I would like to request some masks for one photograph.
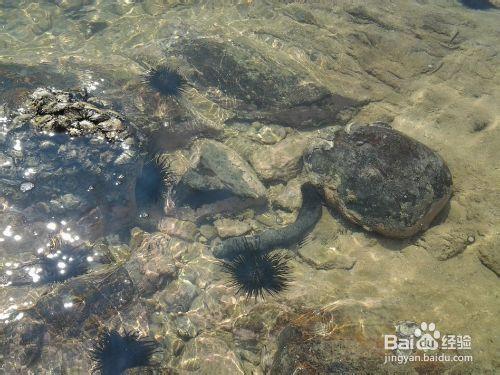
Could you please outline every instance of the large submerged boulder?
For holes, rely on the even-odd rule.
[[[333,136],[332,141],[311,150],[305,157],[305,166],[315,184],[322,187],[327,202],[335,207],[350,220],[368,229],[390,237],[402,238],[411,236],[427,228],[449,199],[451,194],[452,178],[449,170],[442,158],[429,148],[382,123],[375,123],[367,126],[354,125],[338,132]]]
[[[312,81],[307,74],[283,69],[282,64],[252,45],[245,43],[242,39],[224,43],[214,38],[201,37],[197,38],[184,39],[177,45],[173,47],[194,72],[191,79],[196,88],[207,92],[211,100],[221,107],[232,110],[236,119],[278,124],[298,128],[320,127],[334,122],[345,123],[366,103],[331,91],[327,88]]]

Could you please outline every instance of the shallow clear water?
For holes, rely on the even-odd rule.
[[[500,145],[500,74],[500,3],[466,1],[411,2],[311,1],[74,1],[6,1],[0,2],[0,366],[3,373],[88,374],[96,365],[90,351],[105,330],[134,332],[157,343],[148,368],[153,373],[252,374],[381,373],[495,373],[500,365],[499,321],[500,169],[497,162]],[[281,253],[288,288],[254,299],[239,293],[213,252],[220,239],[284,227],[294,222],[301,204],[300,187],[304,175],[302,153],[319,139],[329,139],[347,124],[381,121],[437,151],[449,166],[453,179],[453,196],[428,230],[408,239],[392,239],[363,229],[326,204],[311,234]],[[127,129],[127,141],[108,142],[106,132],[81,135],[57,128],[41,131],[29,119],[40,119],[44,111],[32,112],[33,92],[40,87],[80,93],[74,97],[99,114],[108,113]],[[387,335],[418,338],[415,327],[439,341],[440,349],[412,351],[420,360],[407,364],[409,352],[384,347]],[[442,338],[463,338],[472,345],[446,347]],[[151,71],[167,65],[166,86]],[[433,360],[423,357],[439,353],[450,357]],[[72,111],[51,113],[71,117]]]

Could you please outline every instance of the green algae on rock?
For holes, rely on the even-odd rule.
[[[446,204],[451,196],[452,177],[449,169],[438,154],[419,142],[381,123],[375,123],[368,126],[352,126],[340,131],[333,137],[331,145],[313,149],[306,157],[306,167],[312,180],[323,189],[326,201],[350,220],[366,228],[390,237],[409,237],[428,228],[431,222]]]

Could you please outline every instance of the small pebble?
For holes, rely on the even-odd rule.
[[[475,237],[471,235],[469,236],[468,236],[467,240],[469,244],[473,244],[475,241]]]
[[[31,190],[33,189],[35,185],[33,183],[29,182],[25,182],[20,185],[20,189],[22,192],[26,192]]]

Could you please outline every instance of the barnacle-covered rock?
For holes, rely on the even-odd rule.
[[[7,203],[22,211],[29,221],[42,222],[44,226],[53,221],[51,230],[53,235],[59,232],[62,220],[81,238],[94,239],[112,231],[130,219],[135,209],[135,198],[134,191],[137,175],[141,170],[142,162],[138,156],[138,136],[129,130],[121,116],[108,110],[98,108],[84,100],[90,100],[85,93],[73,93],[50,89],[37,89],[30,97],[20,113],[9,122],[9,130],[0,141],[0,159],[3,163],[0,172],[0,190]],[[21,246],[23,242],[14,242],[15,246]],[[38,231],[40,239],[47,239]],[[42,246],[42,241],[35,248]]]
[[[29,118],[29,122],[37,128],[44,131],[51,132],[66,132],[72,136],[91,135],[99,134],[109,141],[123,141],[128,137],[129,132],[120,114],[110,110],[100,108],[88,102],[91,99],[86,91],[78,92],[69,92],[48,88],[38,88],[29,97],[25,105],[25,114],[24,119]]]

